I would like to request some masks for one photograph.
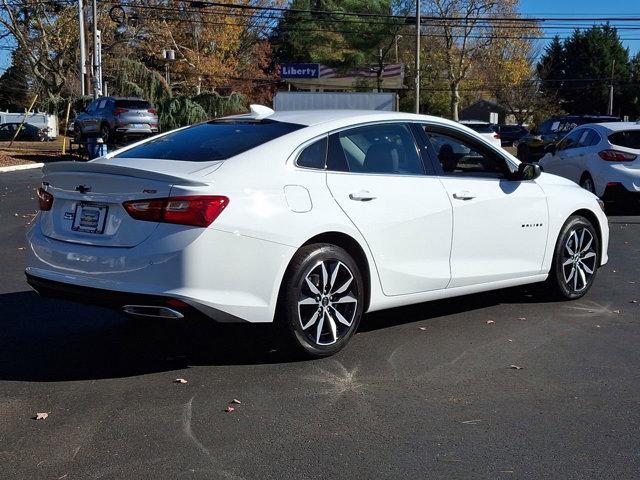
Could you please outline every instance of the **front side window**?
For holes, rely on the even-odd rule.
[[[298,157],[296,163],[300,167],[319,169],[325,169],[325,164],[327,152],[327,137],[319,140],[304,148]]]
[[[510,175],[511,171],[506,162],[498,153],[469,138],[463,138],[458,134],[449,134],[436,131],[430,131],[427,126],[426,132],[437,159],[445,175],[496,178],[506,178]]]
[[[580,139],[585,132],[585,129],[578,129],[573,131],[568,135],[564,138],[562,140],[558,146],[558,150],[566,150],[579,147]]]
[[[337,133],[331,136],[327,159],[327,168],[331,170],[359,173],[419,175],[424,174],[424,168],[415,143],[412,133],[406,125],[397,123],[371,125],[355,128]]]
[[[226,120],[222,119],[199,124],[158,137],[118,154],[114,158],[148,158],[160,160],[172,160],[196,162],[202,162],[224,160],[239,154],[304,127],[303,125],[267,120]]]

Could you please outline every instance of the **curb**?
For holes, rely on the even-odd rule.
[[[16,165],[14,166],[0,167],[0,173],[4,173],[22,170],[40,168],[44,166],[44,163],[34,163],[30,164]]]

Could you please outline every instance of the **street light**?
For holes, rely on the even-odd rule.
[[[175,51],[172,49],[162,49],[162,56],[165,61],[165,79],[170,88],[170,75],[169,64],[171,61],[175,61]]]
[[[399,63],[398,44],[398,40],[404,37],[401,35],[396,35],[395,38],[395,62],[398,63]]]

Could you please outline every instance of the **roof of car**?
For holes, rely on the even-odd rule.
[[[438,117],[391,111],[365,110],[350,110],[311,110],[289,111],[277,111],[271,114],[257,117],[251,114],[243,114],[225,117],[225,119],[243,120],[258,119],[271,120],[281,122],[291,123],[308,126],[312,126],[330,122],[338,122],[342,121],[353,120],[357,123],[367,121],[366,117],[371,117],[372,120],[378,121],[387,119],[392,120],[412,120],[433,121],[455,125],[459,125],[458,123]]]
[[[626,130],[640,130],[640,122],[606,122],[602,123],[598,123],[586,124],[589,125],[595,125],[613,132],[617,131]],[[580,125],[583,127],[587,125]]]

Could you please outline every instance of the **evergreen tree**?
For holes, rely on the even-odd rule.
[[[21,112],[28,108],[29,102],[29,93],[28,70],[26,64],[15,51],[12,57],[12,64],[0,77],[0,110],[6,110],[16,112]]]
[[[559,36],[557,34],[545,49],[543,56],[537,66],[537,72],[541,81],[540,90],[549,97],[558,97],[560,89],[562,88],[562,81],[564,77],[564,48]]]
[[[571,114],[607,114],[609,99],[609,87],[612,81],[614,85],[614,115],[634,115],[635,109],[629,98],[633,96],[631,86],[631,68],[628,49],[623,46],[616,29],[605,24],[585,30],[576,29],[561,45],[557,36],[547,48],[537,67],[543,91],[556,97],[565,111]]]

